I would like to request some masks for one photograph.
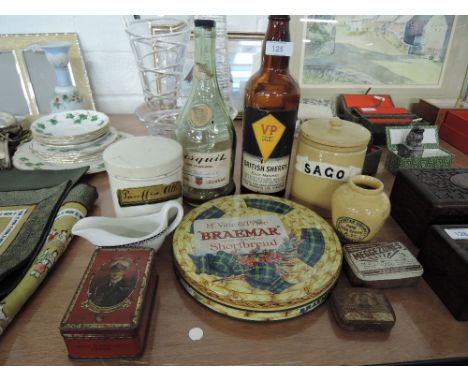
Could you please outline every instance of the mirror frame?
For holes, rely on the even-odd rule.
[[[0,34],[0,51],[9,51],[13,53],[19,73],[21,84],[28,106],[29,115],[40,115],[36,98],[36,94],[33,88],[28,70],[23,53],[24,51],[29,49],[32,45],[56,41],[67,41],[73,44],[70,49],[70,61],[69,66],[74,84],[84,99],[85,109],[90,109],[95,110],[95,104],[93,99],[92,92],[85,65],[77,33],[40,33],[36,34]]]

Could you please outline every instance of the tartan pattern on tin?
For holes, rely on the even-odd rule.
[[[253,208],[276,213],[284,215],[288,213],[294,209],[294,208],[284,203],[272,200],[267,199],[245,198],[244,201],[249,208]]]
[[[193,234],[194,232],[194,222],[197,220],[210,219],[214,219],[222,217],[225,213],[225,212],[218,208],[214,206],[212,206],[201,213],[195,217],[191,225],[190,233]]]
[[[251,266],[247,265],[241,264],[240,258],[248,255],[233,255],[223,251],[218,251],[216,254],[208,253],[202,256],[190,256],[195,266],[195,272],[198,274],[208,274],[223,278],[244,277],[246,282],[251,286],[263,290],[267,290],[276,294],[280,293],[294,284],[289,283],[281,277],[277,263],[257,262]],[[319,229],[313,228],[306,228],[301,230],[301,240],[297,250],[298,258],[305,263],[312,267],[320,260],[324,253],[325,247],[325,241],[323,235]]]
[[[315,265],[320,259],[323,256],[325,248],[325,241],[323,235],[321,231],[315,228],[306,228],[301,230],[301,240],[298,246],[297,251],[300,259],[311,267]]]
[[[190,256],[196,268],[196,273],[201,274],[205,273],[206,274],[215,275],[221,277],[227,277],[239,275],[245,272],[246,268],[237,262],[237,257],[223,251],[219,251],[215,254],[209,253],[203,256]]]
[[[263,290],[267,290],[273,293],[277,294],[288,288],[294,284],[292,284],[282,279],[277,272],[277,267],[273,264],[258,263],[248,272],[246,276],[246,280],[252,287],[257,288]]]

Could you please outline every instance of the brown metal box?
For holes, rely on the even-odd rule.
[[[418,259],[422,264],[425,271],[423,277],[447,307],[456,319],[462,321],[468,321],[468,224],[463,225],[433,225],[430,229],[419,254]]]
[[[381,291],[368,288],[346,288],[343,287],[335,289],[332,293],[330,301],[330,306],[336,320],[340,327],[347,330],[389,331],[394,325],[396,321],[395,314],[389,302],[385,296]]]
[[[135,357],[140,355],[143,351],[151,314],[157,281],[157,277],[154,270],[154,250],[147,248],[100,248],[95,251],[84,275],[67,311],[60,325],[60,332],[64,338],[70,358],[102,358]]]
[[[390,197],[392,208],[392,216],[414,243],[418,246],[422,244],[430,225],[435,224],[462,224],[468,222],[468,169],[445,168],[447,169],[422,169],[400,170],[396,177]]]

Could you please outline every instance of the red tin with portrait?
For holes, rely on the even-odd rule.
[[[70,358],[104,358],[135,357],[140,355],[143,351],[154,299],[157,281],[157,276],[154,269],[154,251],[148,248],[100,248],[95,251],[80,284],[60,325],[60,332],[64,338]]]

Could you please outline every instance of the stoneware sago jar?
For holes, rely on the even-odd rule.
[[[354,175],[361,174],[367,147],[371,134],[367,129],[357,124],[335,118],[325,118],[306,121],[302,124],[299,137],[291,190],[291,199],[308,207],[323,216],[329,217],[331,208],[331,197],[334,191]]]

